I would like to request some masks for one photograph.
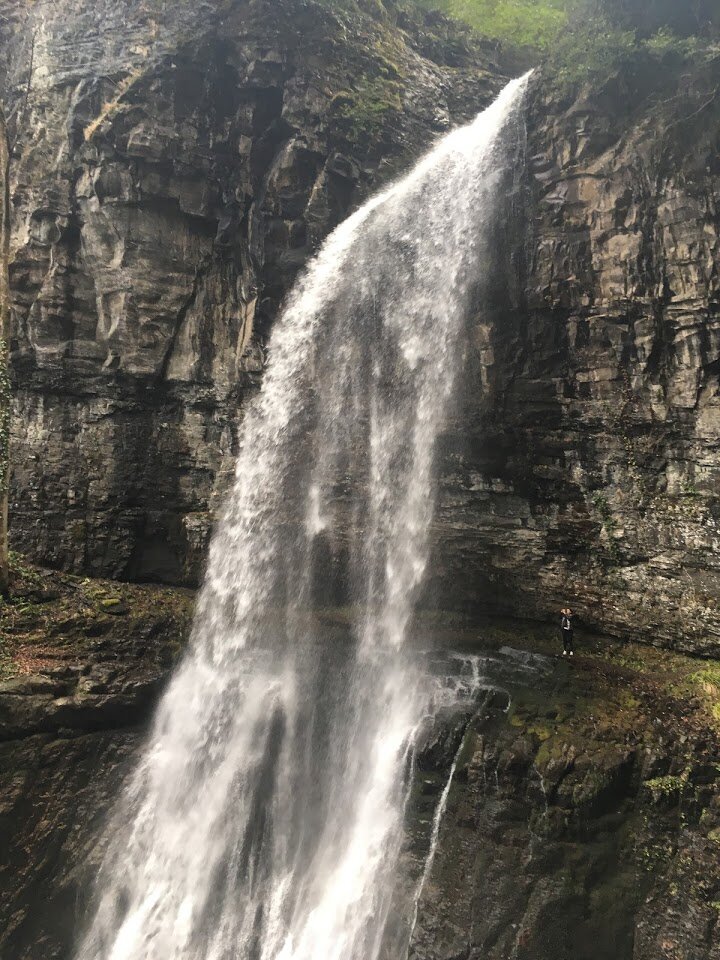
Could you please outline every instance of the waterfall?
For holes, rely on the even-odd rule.
[[[77,953],[79,960],[374,960],[380,955],[400,845],[415,735],[432,706],[433,689],[405,641],[428,561],[436,482],[436,442],[451,412],[470,308],[481,300],[493,222],[507,165],[515,158],[505,145],[520,109],[525,78],[511,82],[496,102],[472,123],[449,134],[401,180],[373,198],[334,231],[297,284],[273,332],[264,385],[246,411],[235,484],[214,537],[190,645],[157,710],[147,743],[109,825],[93,914]],[[343,557],[351,615],[347,635],[328,638],[313,611],[327,576],[326,554]]]

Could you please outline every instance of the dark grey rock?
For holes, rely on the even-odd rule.
[[[14,228],[12,243],[15,403],[12,533],[14,547],[44,563],[99,575],[177,583],[198,582],[216,504],[233,470],[241,404],[263,373],[267,331],[292,280],[322,239],[376,184],[402,170],[433,139],[438,111],[455,123],[469,118],[492,98],[504,80],[490,49],[445,25],[461,44],[448,67],[420,13],[403,31],[373,3],[351,12],[314,0],[274,0],[157,4],[43,0],[28,6],[0,0],[0,93],[11,115]]]
[[[436,540],[437,595],[457,606],[553,620],[561,606],[571,603],[586,626],[620,637],[717,656],[720,651],[720,381],[720,299],[718,222],[720,115],[715,67],[699,64],[693,67],[657,66],[638,76],[631,70],[575,97],[559,94],[537,78],[529,106],[526,181],[511,200],[506,224],[499,231],[498,289],[492,303],[478,305],[474,351],[468,359],[468,391],[455,434],[448,438]]]

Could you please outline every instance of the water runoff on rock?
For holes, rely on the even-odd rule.
[[[190,647],[159,706],[146,747],[111,820],[93,913],[76,953],[79,960],[370,960],[380,957],[403,826],[415,735],[437,696],[405,641],[427,564],[436,484],[436,441],[451,408],[471,300],[478,302],[497,203],[527,80],[510,82],[497,101],[472,123],[447,135],[406,177],[373,198],[334,231],[298,283],[274,330],[263,388],[247,409],[233,490],[214,537]],[[330,544],[345,555],[352,624],[345,641],[329,641],[311,613],[318,589],[319,546]]]

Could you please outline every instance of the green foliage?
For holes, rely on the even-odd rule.
[[[574,85],[600,79],[629,64],[659,63],[671,58],[677,61],[691,60],[711,49],[706,41],[697,36],[680,36],[664,25],[646,37],[621,19],[616,21],[603,11],[593,13],[586,7],[587,13],[571,19],[567,30],[559,36],[548,64],[561,84]]]
[[[667,57],[688,61],[708,49],[709,40],[720,27],[720,4],[713,0],[690,0],[689,4],[679,4],[674,0],[413,0],[427,9],[434,9],[468,24],[481,35],[515,45],[533,48],[544,57],[550,73],[562,85],[573,86],[602,79],[632,61],[664,61]]]
[[[680,37],[704,36],[720,26],[720,6],[716,0],[594,0],[594,6],[608,17],[611,21],[629,29],[637,30],[640,38],[647,38],[664,29]]]
[[[710,709],[715,719],[720,721],[720,704],[717,699],[720,694],[720,663],[709,661],[703,669],[694,673],[688,677],[688,681],[708,700]]]
[[[699,37],[694,36],[682,37],[677,35],[668,27],[663,27],[641,43],[647,53],[659,58],[664,58],[667,54],[676,55],[685,59],[692,57],[701,50],[702,44]]]
[[[549,64],[558,80],[565,85],[573,85],[589,81],[599,76],[609,74],[621,63],[634,55],[636,47],[636,36],[634,31],[624,29],[612,24],[601,15],[576,21],[559,37]]]
[[[402,110],[401,88],[400,84],[385,77],[363,77],[357,84],[354,90],[341,93],[336,96],[333,105],[337,116],[347,122],[349,136],[356,141],[365,140],[374,138],[390,116]]]
[[[662,798],[672,798],[683,793],[688,784],[688,774],[685,770],[681,776],[668,775],[645,781],[643,786],[651,792],[653,798],[656,802]]]
[[[531,46],[540,49],[548,49],[568,23],[568,12],[577,5],[577,0],[420,0],[423,6],[441,11],[452,18],[464,21],[482,35],[524,46]]]
[[[14,578],[19,579],[31,584],[41,583],[42,579],[36,568],[31,566],[23,555],[11,550],[8,555],[10,570]]]

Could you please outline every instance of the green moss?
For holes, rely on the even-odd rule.
[[[27,584],[36,585],[42,581],[42,577],[36,569],[30,565],[24,556],[14,551],[9,551],[9,564],[11,579],[23,581]]]
[[[706,665],[700,670],[693,673],[688,677],[689,681],[700,686],[704,686],[708,688],[708,692],[716,696],[720,695],[720,662],[716,661],[708,661]]]
[[[552,764],[562,759],[563,751],[563,744],[557,740],[549,738],[542,742],[536,756],[535,762],[536,768],[540,771],[545,771]]]
[[[344,91],[335,96],[331,106],[340,121],[345,121],[349,138],[355,141],[375,139],[392,116],[400,113],[402,109],[401,84],[385,75],[371,77],[363,76],[352,91]]]
[[[669,798],[682,793],[688,785],[688,781],[687,774],[685,773],[681,776],[677,776],[669,775],[655,778],[644,782],[643,786],[652,793],[654,799]]]
[[[678,698],[699,698],[702,702],[715,724],[720,724],[720,662],[716,660],[707,660],[701,669],[686,670],[672,683],[672,694]]]
[[[638,853],[638,858],[642,866],[647,873],[654,874],[666,866],[673,856],[674,850],[672,843],[668,841],[653,841],[639,848]]]
[[[513,712],[509,719],[510,724],[524,733],[528,735],[533,736],[542,743],[548,741],[553,735],[554,729],[547,724],[534,718],[523,716],[521,712]]]
[[[407,55],[404,43],[399,39],[396,31],[381,30],[372,47],[372,54],[380,74],[390,80],[401,80],[405,75],[405,69],[403,63]]]
[[[156,647],[147,650],[149,656],[177,652],[188,633],[193,605],[193,593],[180,589],[115,583],[38,570],[16,554],[11,555],[11,596],[5,601],[0,601],[0,680],[43,669],[57,662],[66,663],[69,656],[85,657],[87,646],[117,640],[121,646],[130,635],[143,636],[150,628],[159,639]],[[125,612],[131,620],[110,615]]]

